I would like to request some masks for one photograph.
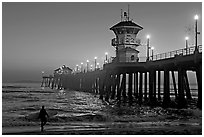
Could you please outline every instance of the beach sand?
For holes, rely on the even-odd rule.
[[[165,121],[153,122],[118,122],[110,123],[112,122],[106,123],[101,122],[99,123],[85,122],[87,123],[76,122],[64,124],[54,125],[47,125],[45,126],[45,130],[44,132],[40,132],[40,126],[30,126],[8,127],[3,127],[2,129],[3,135],[201,135],[202,133],[202,125],[200,120],[198,119],[194,119],[189,122],[181,121],[163,122]]]

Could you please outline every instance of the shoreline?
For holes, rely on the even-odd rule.
[[[2,127],[2,135],[202,135],[202,123],[192,122],[191,124],[184,122],[179,121],[175,122],[171,121],[167,122],[161,121],[156,123],[152,122],[120,122],[116,123],[108,122],[102,122],[93,124],[93,122],[89,122],[83,123],[84,122],[69,123],[62,125],[49,125],[45,126],[45,131],[43,132],[40,131],[40,126],[28,126],[6,127]]]
[[[193,127],[181,126],[178,126],[174,127],[149,127],[143,128],[145,127],[140,127],[129,129],[108,128],[104,129],[62,129],[61,128],[60,126],[58,130],[45,130],[44,132],[40,132],[40,127],[39,130],[34,130],[17,132],[13,131],[14,132],[3,132],[2,135],[202,135],[202,127]],[[60,128],[61,130],[59,130]]]

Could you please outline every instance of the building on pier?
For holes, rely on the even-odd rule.
[[[139,60],[138,56],[139,50],[138,52],[137,48],[140,44],[140,39],[137,38],[137,33],[144,28],[130,20],[129,17],[129,13],[128,11],[128,15],[125,11],[122,16],[121,14],[121,22],[118,23],[109,29],[111,30],[115,33],[116,37],[117,38],[113,38],[111,43],[116,49],[116,57],[115,61],[120,62],[138,62]]]
[[[54,70],[54,74],[71,74],[72,73],[72,69],[68,67],[65,65],[63,65],[63,66],[59,68]]]
[[[54,75],[52,76],[53,75],[47,76],[43,76],[43,78],[42,82],[41,87],[51,87],[52,89],[58,87],[56,88],[61,89],[62,87],[63,77],[67,75],[71,75],[72,73],[72,69],[71,69],[65,65],[62,65],[64,66],[58,68],[54,70]]]

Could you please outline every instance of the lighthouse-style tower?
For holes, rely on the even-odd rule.
[[[128,8],[128,13],[124,12],[123,14],[121,9],[121,22],[120,22],[109,29],[111,30],[115,33],[116,37],[117,38],[112,39],[112,47],[113,45],[116,49],[116,61],[119,62],[138,62],[139,58],[138,57],[139,50],[138,52],[137,48],[140,44],[140,39],[136,38],[137,35],[139,31],[143,29],[144,28],[140,26],[130,20],[129,19],[129,5]]]

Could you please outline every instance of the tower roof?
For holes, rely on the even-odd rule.
[[[140,30],[144,28],[139,25],[131,21],[122,21],[118,23],[117,24],[110,28],[110,30],[112,30],[119,27],[131,27],[138,28]]]
[[[61,70],[68,70],[72,71],[72,69],[64,65],[62,65],[64,66],[54,70],[55,72]]]

